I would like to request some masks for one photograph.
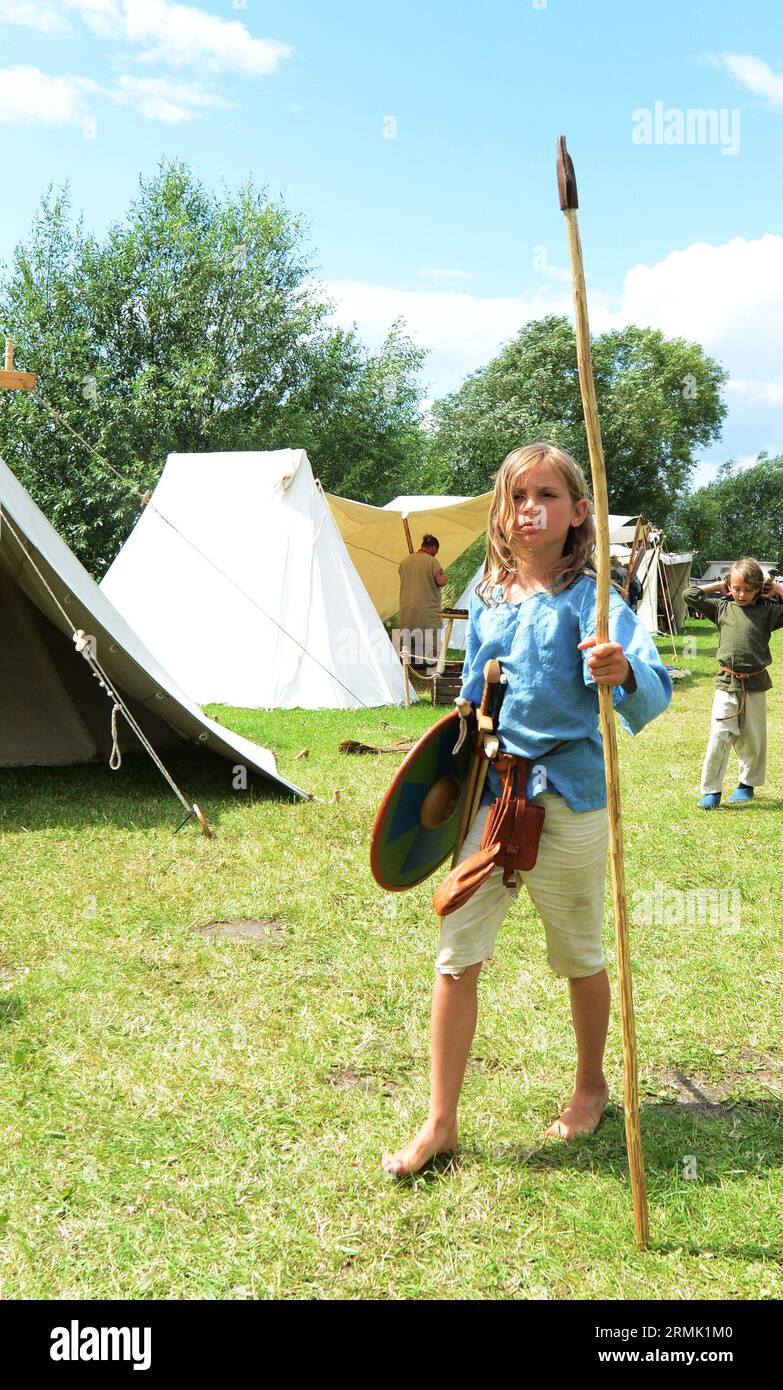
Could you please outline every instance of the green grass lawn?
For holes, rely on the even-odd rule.
[[[223,722],[275,749],[282,772],[317,796],[299,805],[232,790],[230,770],[189,756],[175,762],[181,784],[205,807],[218,835],[208,842],[191,824],[174,838],[180,808],[150,765],[127,760],[117,775],[101,767],[0,773],[3,909],[0,967],[0,1295],[5,1298],[780,1298],[783,1293],[783,1039],[781,1035],[782,678],[771,696],[768,786],[753,806],[705,815],[695,806],[710,709],[716,640],[712,626],[693,623],[700,649],[667,714],[635,740],[620,734],[629,899],[660,886],[653,920],[633,925],[632,946],[652,1243],[646,1255],[635,1251],[624,1146],[619,1008],[613,1012],[607,1059],[613,1102],[597,1135],[569,1146],[542,1143],[541,1131],[570,1093],[574,1054],[565,984],[548,973],[539,921],[521,894],[480,983],[479,1024],[463,1100],[460,1157],[451,1171],[394,1186],[380,1171],[379,1150],[404,1140],[423,1117],[427,1097],[429,1008],[436,926],[430,903],[433,882],[400,896],[380,893],[368,873],[368,834],[397,757],[348,757],[337,751],[345,736],[378,743],[421,732],[434,718],[430,705],[350,714],[221,710]],[[680,920],[674,894],[701,889],[724,895],[715,920]],[[270,922],[257,942],[200,935],[208,923],[247,918]],[[610,914],[605,939],[613,960]]]

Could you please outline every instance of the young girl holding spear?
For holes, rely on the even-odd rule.
[[[492,658],[500,659],[508,682],[498,729],[502,749],[529,759],[527,797],[546,811],[535,867],[519,875],[542,919],[551,969],[569,980],[577,1054],[576,1080],[570,1102],[546,1133],[559,1139],[592,1132],[599,1122],[609,1093],[602,1066],[609,1014],[609,985],[601,946],[608,825],[602,746],[598,728],[598,686],[610,687],[623,726],[635,734],[667,706],[672,684],[649,635],[617,592],[611,591],[608,640],[596,641],[596,579],[591,564],[596,535],[585,475],[570,456],[552,444],[539,443],[510,452],[497,475],[489,516],[485,573],[471,600],[462,696],[476,704],[481,700],[484,665]],[[442,919],[432,1016],[432,1081],[429,1117],[407,1145],[382,1157],[386,1172],[398,1178],[415,1172],[437,1153],[452,1151],[457,1143],[457,1107],[477,1018],[477,980],[512,901],[498,867],[463,906]],[[477,850],[490,807],[483,804],[461,852],[461,860]],[[485,800],[494,801],[499,781],[491,771]]]

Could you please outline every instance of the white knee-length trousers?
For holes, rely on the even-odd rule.
[[[765,780],[767,735],[766,726],[766,690],[745,694],[744,707],[740,713],[741,693],[718,688],[714,692],[709,740],[702,770],[701,789],[703,794],[722,791],[731,749],[735,748],[739,762],[739,781],[750,786],[761,786]]]

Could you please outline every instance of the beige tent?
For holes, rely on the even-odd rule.
[[[435,534],[440,543],[438,558],[445,571],[486,529],[492,491],[474,497],[399,496],[381,508],[328,494],[327,500],[346,547],[380,617],[387,620],[399,611],[399,564],[410,548],[417,549],[425,533]],[[637,517],[609,516],[611,539],[618,542],[632,541]]]
[[[418,497],[398,497],[382,508],[327,494],[327,500],[343,541],[380,617],[387,620],[399,611],[399,564],[410,548],[407,537],[409,532],[413,549],[417,549],[425,533],[435,534],[440,542],[438,558],[445,570],[485,531],[492,492],[471,498],[426,496]]]
[[[4,650],[0,686],[0,766],[69,765],[109,756],[112,749],[112,713],[114,702],[94,677],[96,667],[102,671],[157,754],[190,742],[261,776],[274,787],[299,796],[307,795],[278,774],[274,754],[208,719],[179,688],[103,594],[4,462],[0,459],[0,641]],[[116,722],[121,751],[140,748],[139,740],[122,714]],[[90,665],[74,644],[74,629],[84,633],[94,664]]]

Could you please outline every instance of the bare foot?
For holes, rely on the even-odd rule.
[[[560,1116],[545,1132],[545,1137],[567,1140],[579,1136],[591,1134],[597,1129],[609,1096],[608,1084],[604,1081],[603,1085],[591,1088],[581,1087],[576,1088],[569,1103]]]
[[[396,1178],[406,1177],[417,1172],[433,1157],[440,1154],[450,1154],[455,1151],[457,1143],[457,1131],[456,1124],[450,1127],[438,1126],[428,1120],[409,1143],[391,1155],[385,1152],[382,1156],[382,1165],[387,1174]]]

